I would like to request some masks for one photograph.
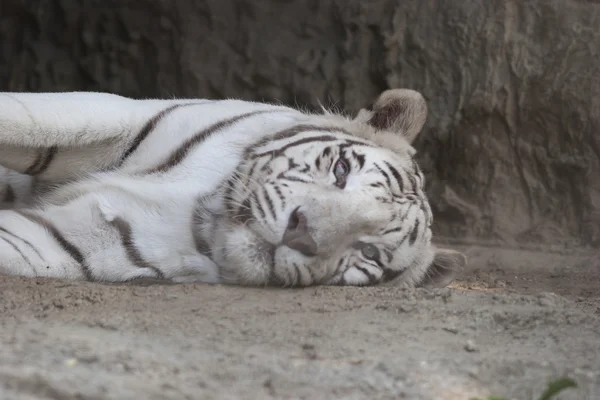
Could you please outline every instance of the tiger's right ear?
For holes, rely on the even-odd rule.
[[[361,109],[355,118],[355,120],[369,124],[377,130],[384,131],[389,131],[400,134],[411,144],[421,131],[427,119],[428,110],[426,102],[422,95],[417,91],[406,89],[392,89],[383,92],[377,99],[372,106],[366,109]]]

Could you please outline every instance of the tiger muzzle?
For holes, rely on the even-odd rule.
[[[314,256],[317,254],[318,246],[315,240],[310,234],[308,227],[307,218],[305,214],[300,211],[298,206],[290,215],[288,223],[282,239],[282,244],[307,256]]]

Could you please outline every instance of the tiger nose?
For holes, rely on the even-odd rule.
[[[298,206],[290,215],[288,223],[282,239],[282,244],[307,256],[313,256],[317,254],[318,245],[309,233],[306,215],[300,211]]]

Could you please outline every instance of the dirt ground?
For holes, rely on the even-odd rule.
[[[534,399],[550,379],[566,375],[578,380],[579,389],[567,391],[561,399],[600,399],[600,257],[594,252],[556,252],[551,249],[513,250],[478,245],[457,247],[470,255],[470,265],[451,288],[431,291],[394,288],[333,288],[321,287],[293,290],[273,290],[201,285],[111,285],[8,278],[0,279],[0,399],[353,399],[463,399],[494,394],[516,399]]]

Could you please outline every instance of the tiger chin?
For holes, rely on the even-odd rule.
[[[432,242],[433,215],[425,192],[425,178],[414,159],[415,151],[411,144],[425,126],[427,106],[420,93],[405,88],[384,91],[368,109],[363,109],[353,118],[325,111],[318,115],[283,106],[236,100],[182,99],[178,100],[135,100],[105,93],[0,93],[0,165],[7,168],[4,186],[4,210],[0,211],[0,274],[118,282],[147,278],[182,282],[203,282],[258,286],[299,287],[315,285],[402,285],[410,287],[446,287],[467,261],[462,252],[437,248]]]

